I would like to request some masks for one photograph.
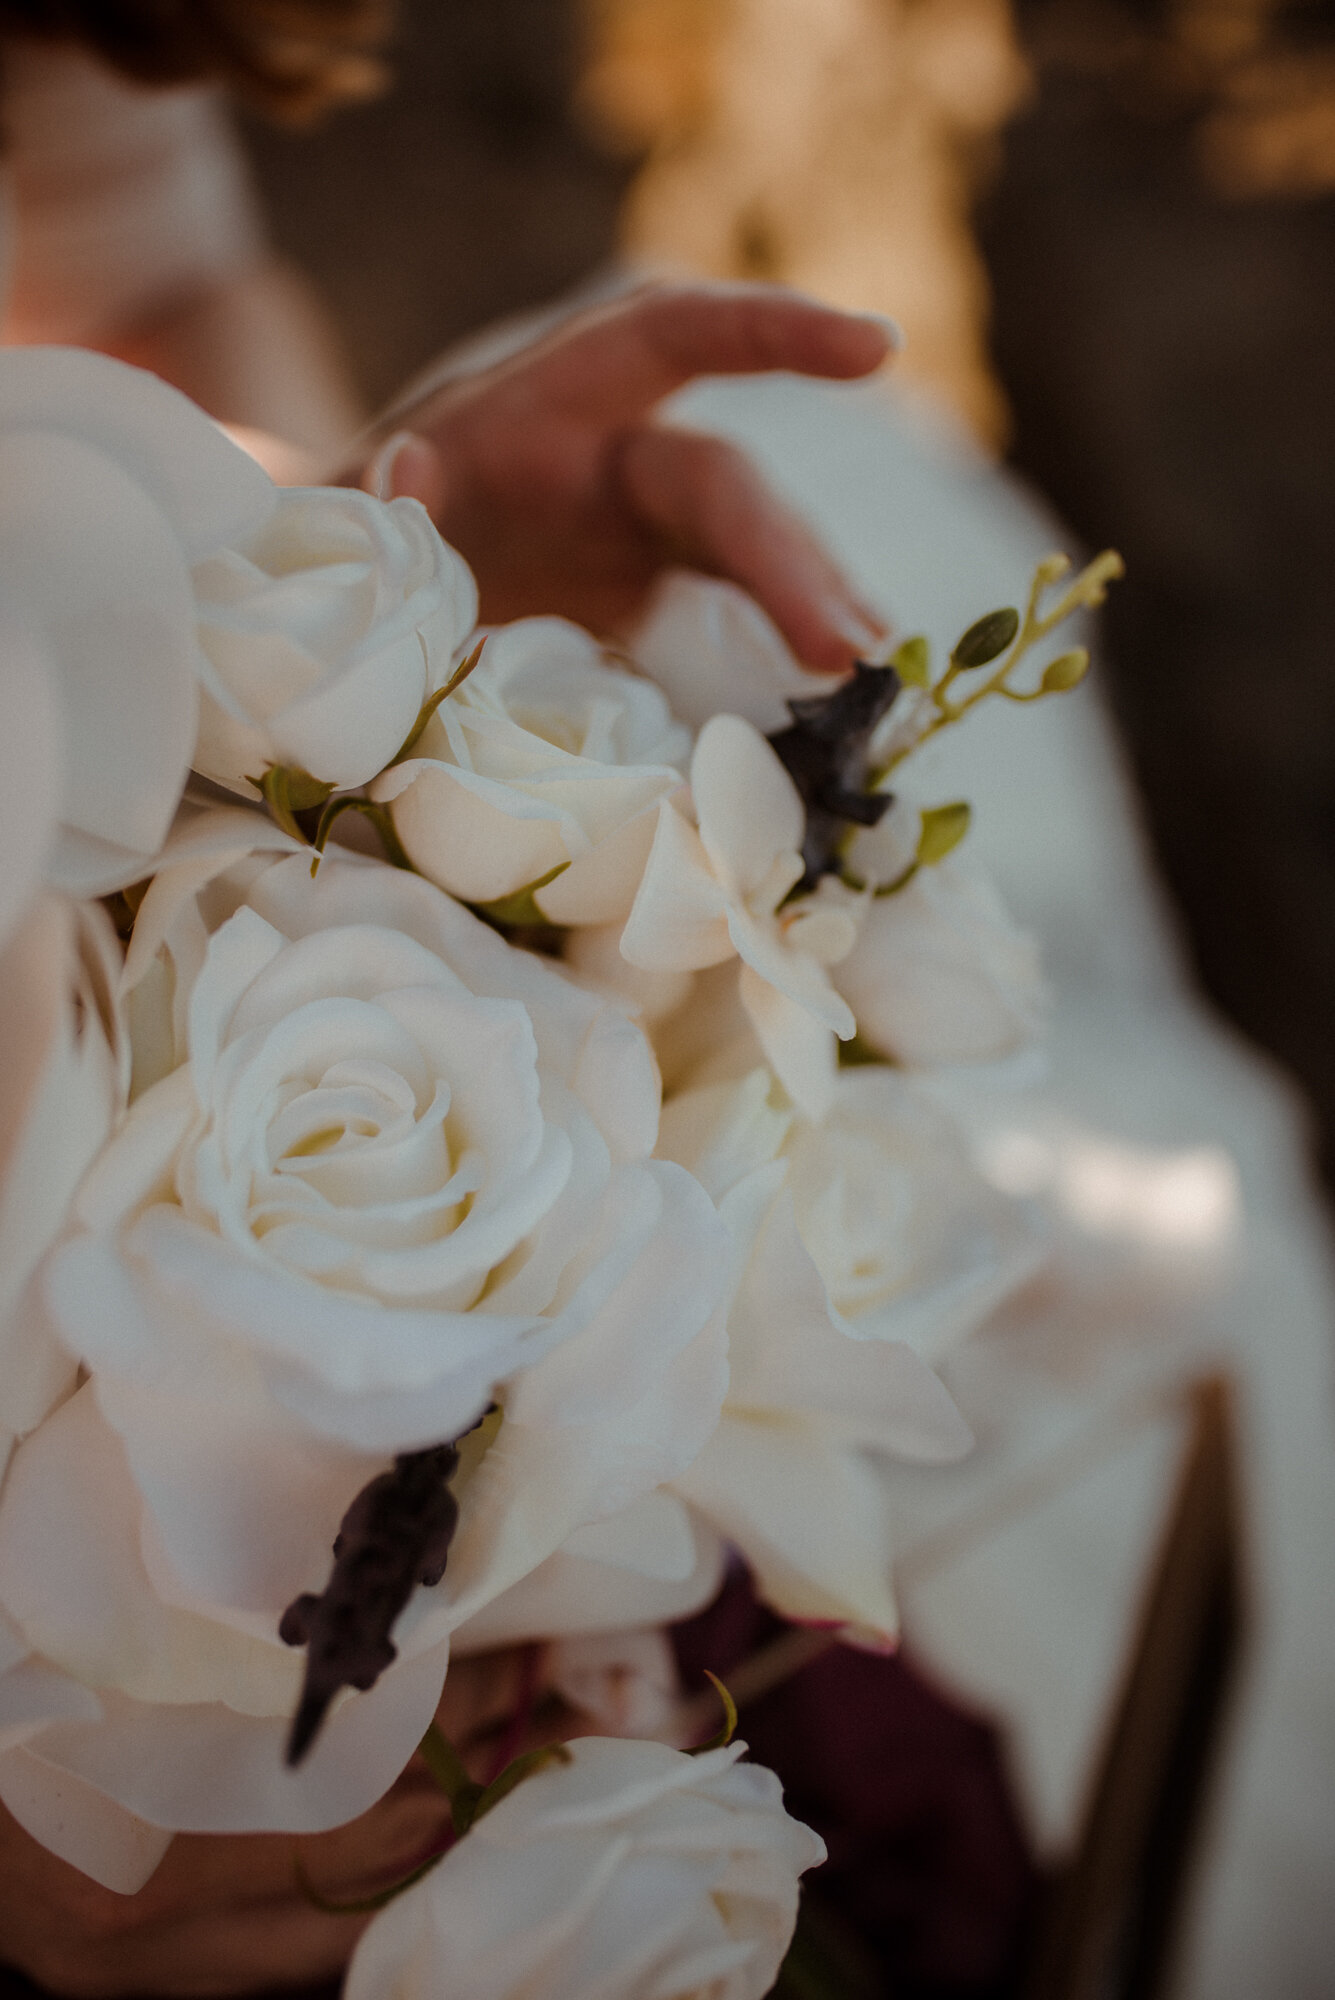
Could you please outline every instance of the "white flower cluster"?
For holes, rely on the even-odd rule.
[[[902,797],[848,827],[812,876],[813,805],[768,736],[801,681],[761,615],[722,585],[677,584],[641,648],[655,679],[555,618],[477,634],[473,578],[414,502],[278,489],[189,403],[149,378],[93,355],[37,351],[0,356],[0,837],[0,992],[7,1052],[0,1125],[0,1799],[40,1841],[115,1889],[146,1880],[174,1831],[318,1830],[353,1818],[386,1792],[429,1727],[454,1649],[664,1624],[707,1603],[734,1548],[780,1615],[893,1643],[893,1524],[883,1459],[950,1460],[971,1440],[931,1360],[983,1318],[1028,1263],[1028,1240],[913,1072],[1008,1053],[1034,1034],[1043,998],[1032,951],[981,878],[929,849],[929,819]],[[774,1979],[819,1842],[782,1813],[774,1779],[721,1749],[693,1761],[659,1744],[592,1740],[522,1784],[366,1935],[351,1973],[351,2000],[439,1994],[546,1995],[758,1997]],[[312,1751],[292,1769],[283,1751],[311,1664],[299,1641],[329,1581],[339,1522],[368,1521],[401,1468],[445,1447],[447,1553],[411,1572],[375,1659],[326,1689]],[[386,858],[325,843],[350,814]],[[903,747],[906,710],[897,702],[881,741]]]

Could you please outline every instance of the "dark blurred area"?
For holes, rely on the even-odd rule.
[[[1299,1076],[1317,1108],[1324,1173],[1335,1176],[1335,179],[1335,15],[1329,7],[1172,9],[1168,4],[1098,5],[1076,0],[1022,0],[1019,23],[1039,88],[1005,135],[1004,165],[979,213],[980,238],[993,281],[993,350],[1015,414],[1012,456],[1091,545],[1117,544],[1129,571],[1105,610],[1112,694],[1139,781],[1159,861],[1176,900],[1202,984],[1219,1005]]]
[[[315,132],[283,130],[252,120],[246,132],[276,239],[317,280],[344,337],[360,384],[372,402],[380,402],[439,349],[492,320],[552,298],[612,256],[629,164],[612,161],[579,131],[571,108],[579,76],[580,47],[572,0],[407,0],[391,54],[395,83],[391,96],[342,112]]]

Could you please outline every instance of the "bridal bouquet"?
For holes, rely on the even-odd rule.
[[[1103,556],[1048,603],[1066,561],[1041,566],[1026,607],[980,618],[937,669],[919,638],[836,686],[800,673],[760,611],[731,586],[674,578],[628,658],[555,617],[479,632],[473,578],[415,503],[338,490],[283,491],[189,403],[151,378],[85,353],[31,350],[0,356],[1,986],[8,1034],[0,1138],[0,1799],[39,1842],[113,1889],[140,1887],[177,1831],[309,1833],[351,1820],[383,1795],[420,1748],[450,1801],[451,1843],[387,1893],[349,1972],[349,1996],[752,1997],[770,1990],[794,1927],[799,1877],[824,1851],[737,1742],[683,1747],[670,1691],[615,1734],[525,1747],[483,1780],[433,1722],[452,1659],[524,1641],[577,1650],[595,1634],[642,1660],[663,1626],[704,1606],[738,1560],[775,1613],[870,1648],[894,1645],[893,1524],[882,1461],[954,1459],[971,1438],[933,1364],[1030,1268],[1029,1238],[919,1079],[942,1064],[999,1059],[1035,1036],[1044,1004],[1034,950],[963,855],[968,805],[914,795],[911,754],[986,697],[1029,702],[1079,682],[1084,652],[1028,659],[1065,615],[1097,600],[1118,562]]]

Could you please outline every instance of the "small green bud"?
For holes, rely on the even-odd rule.
[[[951,655],[951,665],[960,670],[972,670],[987,665],[1005,651],[1017,634],[1020,622],[1019,612],[1011,606],[987,614],[970,626],[957,643]]]
[[[904,685],[926,689],[930,684],[930,648],[927,639],[921,635],[915,635],[903,641],[891,658],[890,664]]]
[[[1081,601],[1092,609],[1101,605],[1106,597],[1106,587],[1109,582],[1121,579],[1125,573],[1125,564],[1119,552],[1112,548],[1103,551],[1090,563],[1077,581],[1081,588]]]
[[[942,860],[959,845],[969,831],[972,814],[971,805],[966,801],[958,801],[925,810],[921,813],[921,828],[917,851],[918,860],[922,866],[933,866]]]
[[[1054,552],[1040,561],[1035,570],[1035,582],[1038,588],[1048,586],[1057,581],[1069,571],[1071,564],[1069,556],[1060,552]]]
[[[1040,684],[1043,693],[1063,692],[1073,688],[1085,677],[1089,664],[1089,654],[1085,648],[1075,648],[1059,656],[1048,664],[1043,673]]]

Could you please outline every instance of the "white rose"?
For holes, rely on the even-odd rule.
[[[779,1780],[764,1767],[740,1762],[742,1743],[694,1757],[659,1744],[587,1737],[570,1744],[571,1763],[539,1770],[483,1817],[422,1882],[387,1906],[360,1940],[347,1975],[345,2000],[640,2000],[759,2000],[772,1986],[796,1926],[800,1875],[826,1858],[821,1839],[783,1810]]]
[[[253,783],[271,765],[297,768],[341,790],[374,778],[408,738],[427,696],[446,679],[453,655],[476,622],[477,590],[467,565],[441,538],[418,502],[402,498],[386,503],[351,489],[285,490],[269,520],[246,541],[216,554],[194,570],[200,642],[215,674],[202,699],[195,768],[231,789],[255,796]]]
[[[144,875],[168,831],[187,773],[196,736],[199,667],[190,566],[264,520],[276,493],[267,475],[182,396],[155,378],[102,356],[62,349],[9,349],[0,355],[0,566],[7,622],[26,628],[47,677],[60,721],[59,788],[44,870],[52,885],[80,894],[102,894]]]
[[[725,1381],[723,1232],[709,1200],[685,1170],[647,1158],[657,1133],[657,1077],[647,1043],[625,1015],[516,949],[420,878],[355,858],[329,860],[313,883],[305,853],[214,878],[168,930],[166,980],[188,979],[186,1058],[138,1098],[80,1192],[73,1231],[40,1274],[45,1311],[90,1379],[17,1449],[0,1503],[0,1602],[35,1654],[97,1690],[103,1719],[48,1730],[23,1747],[28,1759],[94,1786],[151,1824],[220,1831],[333,1824],[371,1804],[404,1765],[438,1698],[450,1630],[546,1560],[582,1525],[620,1512],[687,1463],[716,1423]],[[419,1593],[394,1629],[400,1656],[371,1691],[338,1704],[306,1765],[287,1773],[281,1753],[304,1662],[276,1636],[280,1613],[302,1591],[323,1589],[342,1512],[390,1455],[465,1432],[495,1398],[503,1409],[468,1445],[460,1524],[443,1583]],[[194,972],[195,925],[213,930]]]
[[[620,944],[628,963],[649,972],[699,971],[740,957],[737,991],[765,1054],[794,1100],[816,1116],[828,1101],[835,1078],[835,1038],[852,1039],[855,1017],[831,984],[827,968],[849,952],[856,934],[856,909],[835,903],[826,892],[787,900],[804,871],[801,849],[806,815],[797,789],[768,741],[749,723],[735,715],[717,715],[704,726],[694,749],[690,772],[694,827],[674,801],[663,800],[650,856]]]
[[[742,717],[765,733],[790,725],[787,700],[829,696],[833,685],[829,677],[804,671],[764,609],[737,584],[687,571],[671,571],[660,581],[629,647],[637,663],[665,692],[674,712],[697,731],[714,715],[724,712]]]
[[[890,1586],[894,1523],[890,1497],[869,1454],[929,1462],[957,1458],[970,1446],[969,1430],[926,1359],[969,1332],[1033,1266],[1032,1246],[1011,1207],[980,1179],[945,1116],[884,1067],[843,1072],[825,1118],[806,1121],[777,1099],[768,1071],[685,1091],[663,1111],[659,1150],[689,1166],[715,1198],[737,1246],[740,1273],[729,1312],[730,1384],[720,1428],[673,1488],[745,1554],[768,1601],[788,1618],[854,1626],[880,1643],[893,1639],[898,1621]]]
[[[581,629],[560,619],[526,619],[489,634],[479,666],[431,720],[412,758],[390,770],[372,787],[375,799],[391,804],[395,829],[415,867],[437,884],[468,902],[490,904],[545,882],[533,895],[540,916],[558,924],[601,924],[624,916],[631,904],[654,835],[653,805],[679,786],[690,739],[652,683],[608,666],[598,645]]]
[[[999,1059],[1026,1047],[1041,1033],[1048,1014],[1048,996],[1035,939],[1015,927],[991,882],[954,856],[917,872],[902,890],[863,901],[856,943],[831,976],[854,1012],[862,1038],[877,1051],[910,1068]],[[893,881],[911,863],[916,848],[919,814],[909,802],[900,799],[877,828],[859,831],[849,850],[849,867],[868,882]]]

